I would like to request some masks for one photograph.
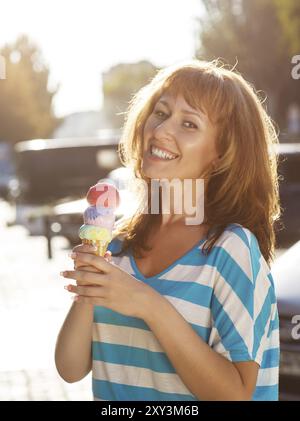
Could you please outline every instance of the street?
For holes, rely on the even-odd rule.
[[[29,237],[25,228],[21,226],[5,227],[5,220],[9,210],[6,204],[0,201],[0,222],[1,244],[0,267],[0,319],[1,341],[0,376],[0,400],[92,400],[91,381],[91,374],[78,383],[68,384],[61,379],[56,370],[54,360],[54,352],[57,335],[67,313],[72,303],[70,294],[63,288],[66,282],[59,274],[62,269],[72,268],[72,262],[68,255],[69,250],[67,241],[61,237],[54,238],[53,243],[54,256],[51,262],[47,258],[46,238],[40,237]]]

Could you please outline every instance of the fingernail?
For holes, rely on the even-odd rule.
[[[74,252],[72,252],[68,255],[72,258],[76,258],[77,254]]]
[[[71,289],[70,285],[66,285],[65,284],[64,289],[70,291]]]
[[[65,272],[63,271],[61,272],[60,273],[61,276],[65,276]]]
[[[76,295],[70,298],[74,301],[78,301],[78,297],[79,299],[78,295]]]

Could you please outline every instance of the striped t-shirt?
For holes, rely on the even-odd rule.
[[[238,224],[229,224],[208,256],[201,251],[205,239],[200,240],[196,245],[162,272],[154,276],[144,277],[137,267],[133,255],[128,251],[119,256],[113,256],[114,262],[141,282],[145,282],[166,298],[186,320],[197,334],[214,350],[233,362],[254,361],[260,365],[256,386],[252,400],[278,400],[279,344],[279,320],[273,279],[268,266],[260,251],[257,240],[252,232]],[[193,401],[198,400],[182,381],[152,331],[142,319],[126,316],[101,306],[95,306],[94,313],[92,354],[93,358],[93,367],[92,371],[94,400],[131,401]],[[121,238],[115,238],[108,247],[113,254],[119,251],[121,246]]]

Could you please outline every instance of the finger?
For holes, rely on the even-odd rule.
[[[68,285],[68,291],[83,296],[100,298],[104,298],[106,294],[106,290],[105,287],[93,286],[82,286]]]
[[[76,252],[76,253],[71,254],[73,259],[77,259],[86,264],[89,265],[96,267],[99,271],[104,271],[102,272],[107,273],[111,271],[114,266],[110,263],[103,257],[101,256],[97,256],[93,254]]]
[[[99,284],[95,284],[83,282],[79,281],[81,280],[76,280],[76,285],[79,286],[89,286],[100,287],[100,285]],[[101,286],[101,288],[104,288],[104,286]]]
[[[99,273],[101,272],[96,268],[92,266],[86,265],[85,263],[75,262],[74,263],[74,270],[78,270],[90,272]]]
[[[110,251],[106,251],[105,255],[104,253],[104,258],[109,262],[113,261],[112,260],[112,253]]]
[[[78,258],[74,260],[74,269],[76,270],[80,268],[80,270],[84,270],[88,271],[104,273],[95,267],[90,265],[85,262],[83,262]],[[104,254],[104,256],[105,260],[109,262],[113,261],[112,260],[111,256],[109,253],[106,258]]]
[[[95,246],[86,244],[80,244],[76,246],[72,249],[72,252],[76,252],[78,251],[84,253],[92,253],[96,251],[98,249]]]
[[[93,272],[99,272],[103,273],[103,272],[98,270],[98,269],[93,266],[88,265],[84,262],[80,261],[78,257],[77,259],[74,260],[74,270],[78,270],[80,267],[80,270],[88,271]],[[112,254],[110,251],[106,251],[106,252],[103,257],[104,257],[105,260],[111,263],[112,263]]]
[[[74,297],[73,298],[74,302],[79,303],[94,305],[99,306],[107,307],[107,300],[103,298],[99,298],[89,297],[77,295]]]
[[[106,286],[108,282],[107,275],[102,274],[98,272],[99,273],[94,273],[90,272],[75,270],[77,271],[72,271],[69,270],[61,272],[61,276],[65,278],[75,279],[76,280],[82,285],[96,284],[97,285]]]

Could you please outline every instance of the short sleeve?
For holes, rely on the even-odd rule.
[[[208,344],[216,351],[232,361],[254,361],[261,365],[264,351],[268,345],[268,339],[273,321],[278,317],[276,300],[273,280],[268,266],[260,251],[257,239],[248,229],[238,226],[228,232],[221,244],[218,256],[217,273],[213,288],[212,303],[212,328]]]
[[[118,237],[115,237],[109,244],[107,248],[108,252],[109,251],[114,255],[120,252],[122,248],[123,241]]]

